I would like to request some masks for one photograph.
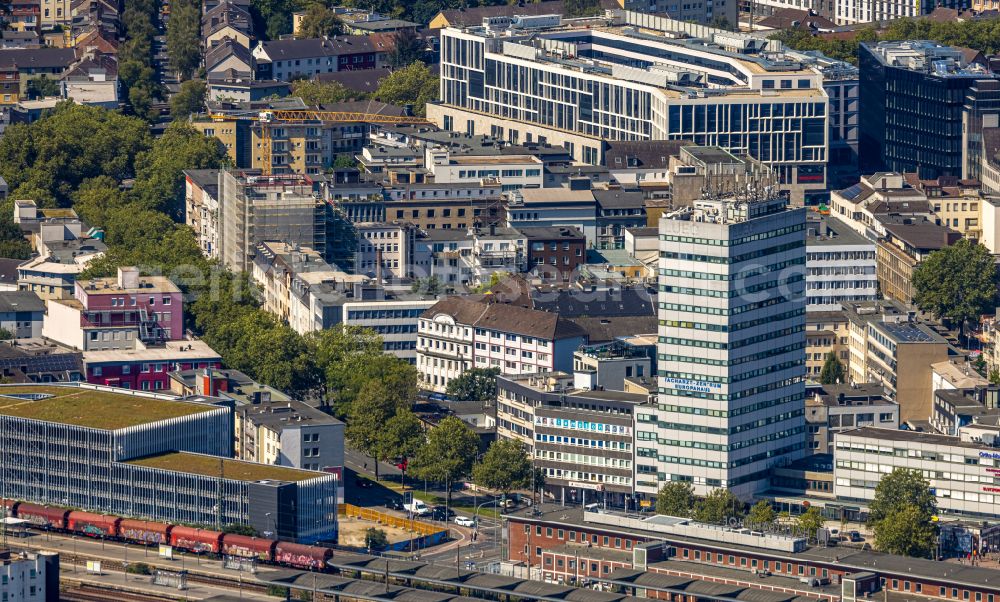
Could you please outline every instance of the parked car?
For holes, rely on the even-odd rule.
[[[467,527],[475,527],[476,522],[474,518],[470,517],[462,516],[455,516],[454,521],[457,525]]]
[[[847,532],[847,536],[850,542],[859,543],[865,541],[864,537],[862,536],[860,532],[856,530],[854,530]]]
[[[455,516],[455,511],[448,508],[444,506],[435,506],[431,508],[432,519],[442,521],[447,521],[451,518]]]
[[[400,511],[405,511],[404,504],[400,498],[387,498],[385,501],[385,508]]]

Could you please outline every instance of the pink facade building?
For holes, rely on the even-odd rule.
[[[183,340],[179,341],[169,341],[160,346],[120,350],[114,349],[84,352],[84,363],[87,383],[98,384],[147,391],[165,391],[170,389],[170,372],[181,370],[216,369],[222,366],[221,357],[204,342],[197,340]]]

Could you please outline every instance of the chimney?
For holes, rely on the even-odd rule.
[[[135,267],[118,267],[118,286],[122,289],[135,289],[139,288],[139,270]]]
[[[200,386],[198,389],[199,394],[212,397],[215,394],[212,373],[210,368],[204,368],[200,378]]]

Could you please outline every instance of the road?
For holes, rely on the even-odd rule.
[[[387,499],[401,497],[398,491],[402,478],[402,473],[397,467],[383,462],[379,463],[380,482],[374,482],[374,463],[372,459],[345,445],[345,483],[346,487],[345,498],[348,503],[365,507],[378,507],[381,511],[402,516],[406,514],[384,508]],[[424,560],[454,559],[457,550],[463,562],[481,563],[500,560],[501,526],[498,520],[485,516],[479,516],[477,529],[458,526],[453,522],[446,523],[454,539],[450,542],[421,553]],[[453,504],[465,507],[473,507],[495,498],[471,495],[466,492],[453,492]],[[444,498],[445,491],[433,483],[413,480],[407,476],[406,484],[408,489],[415,489]],[[359,475],[363,475],[370,483],[369,487],[358,487]],[[472,516],[469,512],[457,511],[458,516]],[[428,518],[423,520],[436,524],[446,525]],[[483,508],[492,508],[487,503]],[[385,486],[390,484],[395,490]]]

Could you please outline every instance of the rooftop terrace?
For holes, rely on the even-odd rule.
[[[172,452],[129,461],[129,464],[171,471],[191,473],[206,476],[241,481],[255,481],[268,480],[297,482],[325,476],[325,473],[297,469],[266,464],[262,464],[207,455],[183,452]]]
[[[70,385],[15,385],[0,387],[0,414],[4,415],[98,429],[113,430],[196,414],[216,409],[210,405],[94,389]]]

